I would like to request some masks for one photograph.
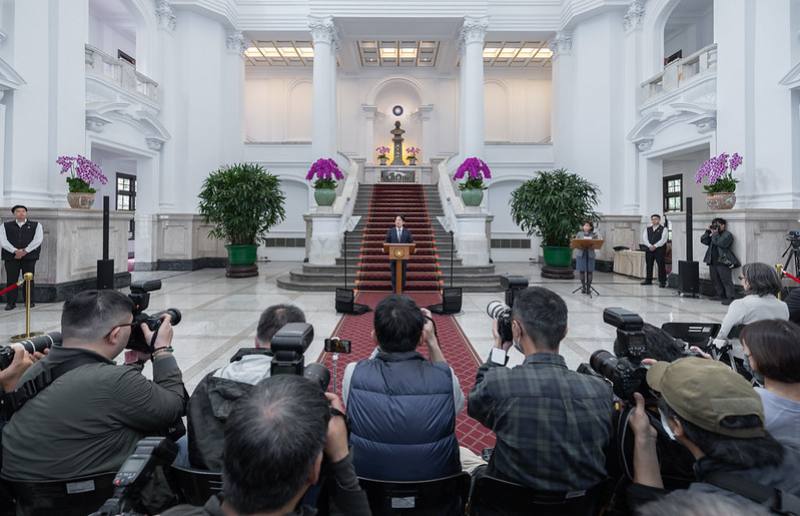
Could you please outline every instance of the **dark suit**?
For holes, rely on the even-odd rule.
[[[401,232],[398,239],[397,227],[388,230],[385,241],[387,243],[413,243],[414,241],[410,231],[404,228]],[[390,260],[391,278],[392,288],[393,292],[396,291],[396,271],[395,260]],[[405,291],[406,278],[407,261],[403,260],[402,263],[402,286]]]

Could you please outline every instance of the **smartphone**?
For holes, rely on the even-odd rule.
[[[351,341],[349,340],[340,339],[337,337],[333,337],[335,338],[325,339],[324,344],[324,351],[332,353],[346,353],[346,354],[351,352]]]

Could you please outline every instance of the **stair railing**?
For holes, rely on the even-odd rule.
[[[455,162],[456,154],[438,164],[438,179],[437,188],[444,215],[443,227],[447,231],[452,231],[457,239],[458,233],[457,215],[465,212],[464,206],[460,196],[456,192],[451,178],[450,163]]]

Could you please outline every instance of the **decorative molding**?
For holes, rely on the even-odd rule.
[[[703,134],[711,132],[715,130],[717,125],[716,112],[717,111],[713,110],[700,114],[687,122],[697,127],[698,133]]]
[[[146,143],[148,148],[155,151],[161,151],[162,147],[166,140],[166,139],[161,137],[155,136],[150,136],[145,138]]]
[[[361,109],[364,115],[367,120],[374,120],[378,114],[376,105],[366,104],[361,104]]]
[[[623,19],[623,24],[626,32],[630,32],[641,29],[645,15],[645,9],[644,5],[647,0],[633,0],[630,4],[626,13]]]
[[[560,31],[552,41],[550,46],[553,53],[553,59],[555,59],[559,56],[563,55],[566,56],[571,55],[573,41],[571,32],[565,31]]]
[[[639,152],[644,152],[652,148],[654,138],[641,138],[633,142],[637,148]]]
[[[779,81],[779,84],[787,87],[791,89],[800,87],[800,61]]]
[[[330,16],[323,17],[309,16],[308,26],[312,35],[312,40],[315,45],[320,44],[338,45],[338,35],[336,27],[332,17]]]
[[[486,16],[475,17],[477,16],[465,16],[464,21],[459,36],[459,41],[461,46],[478,43],[482,45],[485,39],[485,35],[489,24],[489,18]]]
[[[6,32],[0,30],[0,46],[4,44],[8,37]]]
[[[159,151],[164,143],[171,138],[170,134],[154,114],[140,108],[140,104],[123,101],[96,101],[86,103],[85,125],[87,130],[98,133],[104,130],[105,125],[120,122],[125,123],[142,134],[149,149]]]
[[[168,0],[155,0],[156,6],[155,10],[158,21],[159,28],[170,32],[175,30],[176,24],[176,18],[173,9]]]
[[[247,44],[243,35],[241,31],[232,31],[227,34],[226,41],[226,47],[230,52],[238,54],[243,56],[243,54],[247,47]]]
[[[85,119],[85,126],[87,130],[92,132],[101,133],[104,129],[104,127],[112,122],[111,120],[105,117],[95,113],[91,113],[87,112]]]

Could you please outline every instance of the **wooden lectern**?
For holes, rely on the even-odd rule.
[[[389,256],[390,260],[395,260],[395,273],[396,283],[395,294],[402,294],[403,266],[402,262],[408,260],[411,254],[413,254],[415,249],[415,244],[411,243],[384,243],[384,250]]]
[[[585,268],[589,273],[588,269],[589,259],[588,250],[597,250],[601,248],[604,242],[604,239],[578,238],[573,238],[570,243],[570,247],[573,249],[580,249],[584,251],[583,255],[584,257]],[[593,290],[595,294],[599,295],[599,293],[591,284],[591,278],[587,273],[587,286],[586,293],[591,297]],[[582,289],[579,287],[572,292],[574,293]]]

